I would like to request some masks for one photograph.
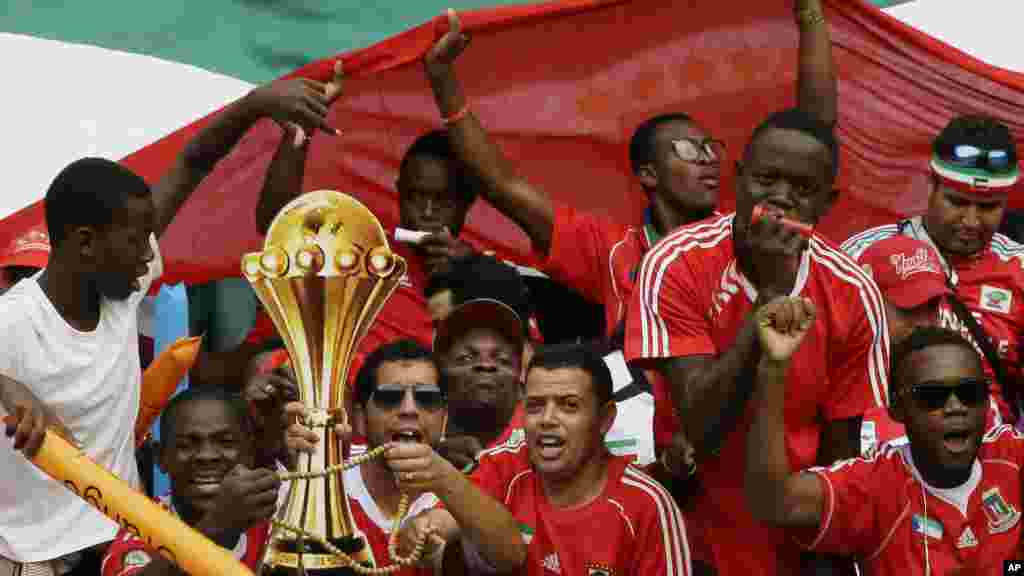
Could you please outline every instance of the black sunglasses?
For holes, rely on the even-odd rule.
[[[415,403],[419,408],[429,411],[436,411],[442,408],[446,402],[446,395],[436,385],[418,385],[411,387],[384,384],[377,387],[371,394],[371,399],[377,407],[383,410],[393,410],[398,408],[404,399],[407,392],[411,392]]]
[[[987,401],[989,394],[989,381],[984,378],[960,378],[954,386],[933,381],[910,386],[910,394],[921,409],[931,412],[942,410],[947,404],[950,394],[955,393],[960,402],[969,407],[976,407]]]

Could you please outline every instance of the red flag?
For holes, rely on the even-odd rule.
[[[687,112],[728,145],[721,207],[731,210],[733,161],[738,159],[753,127],[771,111],[796,104],[797,33],[790,0],[744,3],[742,11],[726,3],[667,3],[662,0],[564,0],[537,5],[495,8],[459,14],[473,41],[456,65],[474,112],[526,177],[555,198],[627,222],[639,219],[646,200],[629,170],[627,143],[636,126],[651,115],[672,111]],[[1024,133],[1024,76],[992,67],[908,27],[862,0],[826,0],[840,90],[838,135],[841,145],[840,201],[818,229],[839,242],[858,230],[925,209],[930,140],[953,115],[969,112],[987,114],[1002,120],[1019,136]],[[340,137],[316,133],[311,144],[304,191],[332,188],[360,197],[388,227],[397,223],[397,199],[393,186],[402,152],[421,132],[441,126],[419,59],[448,26],[443,16],[369,48],[341,55],[349,78],[344,95],[331,110],[330,122],[344,132]],[[240,255],[261,245],[253,217],[257,193],[281,132],[271,122],[257,125],[194,194],[162,239],[168,281],[202,282],[239,274]],[[528,242],[512,223],[479,201],[464,233],[506,257],[528,262]],[[124,162],[149,180],[156,181],[205,118],[129,156]],[[335,57],[303,67],[292,75],[328,80]],[[38,221],[42,213],[36,205],[11,217],[16,223]]]

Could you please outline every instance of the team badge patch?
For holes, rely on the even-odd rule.
[[[944,532],[943,527],[937,520],[922,515],[914,514],[912,518],[912,530],[915,532],[937,540],[941,540]]]
[[[1020,518],[1020,512],[1016,509],[1004,499],[998,487],[994,487],[984,492],[982,496],[982,506],[988,520],[989,530],[991,534],[1001,533],[1007,531],[1017,524]]]
[[[979,304],[980,307],[985,310],[1007,314],[1011,312],[1012,297],[1012,293],[1008,290],[987,285],[982,285],[981,290]]]
[[[607,565],[596,563],[589,563],[586,565],[587,571],[587,576],[615,576],[615,572]]]
[[[533,528],[528,525],[524,523],[520,523],[519,528],[521,536],[525,544],[529,545],[532,541],[534,537],[534,532]]]
[[[132,550],[125,554],[123,561],[124,568],[134,568],[148,565],[152,560],[149,554],[141,550]]]
[[[957,549],[963,549],[977,546],[978,542],[969,525],[964,530],[958,539],[955,545]]]

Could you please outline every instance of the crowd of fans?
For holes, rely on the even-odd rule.
[[[446,129],[424,133],[405,152],[395,183],[402,228],[428,233],[420,242],[394,244],[409,270],[359,347],[348,385],[346,420],[337,431],[350,455],[385,447],[384,456],[342,473],[352,514],[377,566],[392,563],[387,547],[402,493],[410,495],[409,515],[398,529],[399,552],[406,555],[419,539],[427,542],[421,563],[399,574],[674,575],[705,574],[1001,574],[1004,560],[1021,557],[1023,435],[1016,429],[1021,409],[1020,337],[1024,330],[1024,246],[997,232],[1020,173],[1010,129],[989,117],[956,116],[934,139],[926,213],[857,234],[839,246],[810,231],[834,204],[839,145],[833,133],[838,108],[829,34],[819,0],[794,1],[800,36],[797,107],[768,115],[737,154],[734,214],[716,211],[726,149],[695,118],[680,112],[656,116],[638,126],[629,145],[633,174],[650,201],[643,221],[628,226],[561,204],[520,176],[474,115],[454,70],[468,42],[452,14],[450,30],[425,56],[424,71]],[[283,133],[253,217],[263,232],[279,209],[301,193],[309,133],[327,129],[327,109],[342,93],[341,66],[330,83],[288,79],[260,87],[230,106],[188,144],[166,177],[153,187],[115,162],[91,158],[70,164],[46,193],[46,231],[33,230],[0,256],[6,279],[0,309],[6,342],[0,357],[0,409],[13,442],[0,443],[0,575],[177,575],[178,568],[32,466],[47,425],[76,440],[91,459],[140,487],[132,435],[140,393],[137,307],[163,269],[157,240],[191,192],[259,118],[274,118]],[[287,358],[268,315],[263,314],[239,349],[201,357],[193,387],[175,397],[162,414],[158,464],[170,476],[171,494],[157,495],[167,509],[255,570],[283,490],[277,471],[315,447]],[[523,228],[549,277],[604,308],[603,335],[594,341],[547,341],[539,326],[577,321],[558,310],[543,310],[516,269],[459,237],[478,195]]]

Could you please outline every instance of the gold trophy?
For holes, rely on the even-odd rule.
[[[292,574],[331,569],[333,573],[353,572],[344,558],[330,552],[339,549],[363,565],[372,565],[370,548],[353,521],[341,473],[317,474],[325,470],[340,468],[344,457],[332,424],[343,420],[348,371],[357,346],[407,270],[405,260],[390,250],[384,229],[371,211],[354,198],[335,191],[323,190],[305,194],[288,203],[272,221],[262,251],[243,256],[242,269],[284,341],[298,382],[300,401],[308,407],[306,423],[320,436],[314,454],[300,456],[296,473],[312,476],[291,483],[286,502],[277,513],[260,573]],[[301,529],[302,533],[281,529],[280,523]]]

